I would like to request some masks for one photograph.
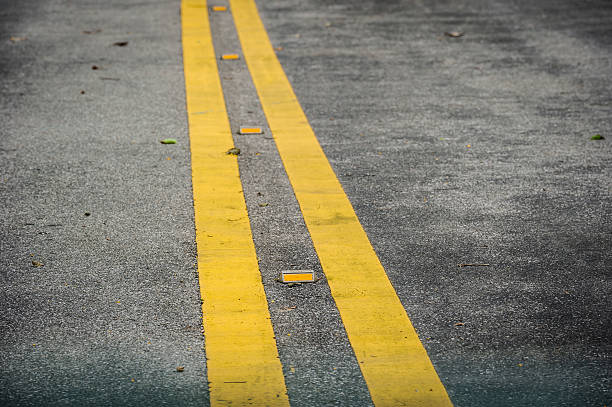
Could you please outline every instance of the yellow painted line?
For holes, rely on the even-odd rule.
[[[211,405],[216,406],[289,406],[285,384],[257,261],[239,174],[236,156],[226,154],[233,142],[218,72],[217,60],[213,47],[205,0],[182,0],[182,24],[185,80],[191,149],[192,171],[199,280],[203,303],[202,307]]]
[[[375,406],[451,406],[451,402],[401,303],[316,138],[284,72],[274,52],[253,0],[229,0],[246,61],[258,93],[272,133],[298,201],[331,290]]]

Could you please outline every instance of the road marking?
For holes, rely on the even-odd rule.
[[[271,45],[253,0],[229,0],[245,58],[282,160],[298,201],[331,290],[375,406],[451,406],[451,402],[434,368],[386,274],[314,134]]]
[[[298,283],[315,282],[314,275],[314,271],[310,270],[287,270],[281,271],[280,278],[281,283],[289,283],[293,282]]]
[[[258,135],[263,133],[263,131],[261,127],[248,127],[242,126],[244,127],[240,127],[239,134],[243,135],[247,135],[251,134],[254,135]]]
[[[233,142],[218,72],[217,61],[212,41],[205,0],[182,0],[182,24],[185,80],[191,149],[192,171],[199,281],[203,302],[202,306],[211,406],[227,405],[236,406],[250,405],[289,406],[288,398],[260,274],[239,174],[236,156],[226,154]]]
[[[222,60],[237,60],[239,59],[239,55],[237,54],[223,54],[221,57]]]

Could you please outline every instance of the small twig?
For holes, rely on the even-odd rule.
[[[490,266],[490,264],[458,264],[458,267],[485,267]]]

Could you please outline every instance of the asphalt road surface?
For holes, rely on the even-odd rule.
[[[602,0],[378,1],[256,0],[272,45],[302,108],[454,406],[607,406],[611,405],[612,156],[612,3]],[[209,405],[209,394],[195,236],[190,146],[183,65],[180,1],[0,0],[0,406]],[[237,161],[264,288],[289,401],[292,406],[370,406],[373,400],[317,255],[245,61],[217,63],[235,146],[242,149]],[[216,53],[242,52],[231,11],[210,14],[210,25]],[[313,269],[320,281],[291,287],[276,281],[280,269]],[[264,135],[246,136],[235,134],[245,124],[262,126]],[[159,144],[163,138],[176,138],[177,144]]]

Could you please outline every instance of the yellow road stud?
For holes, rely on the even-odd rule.
[[[314,282],[314,271],[310,270],[287,270],[281,271],[280,278],[281,283],[303,283]]]
[[[259,134],[263,134],[263,130],[261,127],[247,126],[242,126],[244,127],[240,127],[239,134],[244,135]]]

